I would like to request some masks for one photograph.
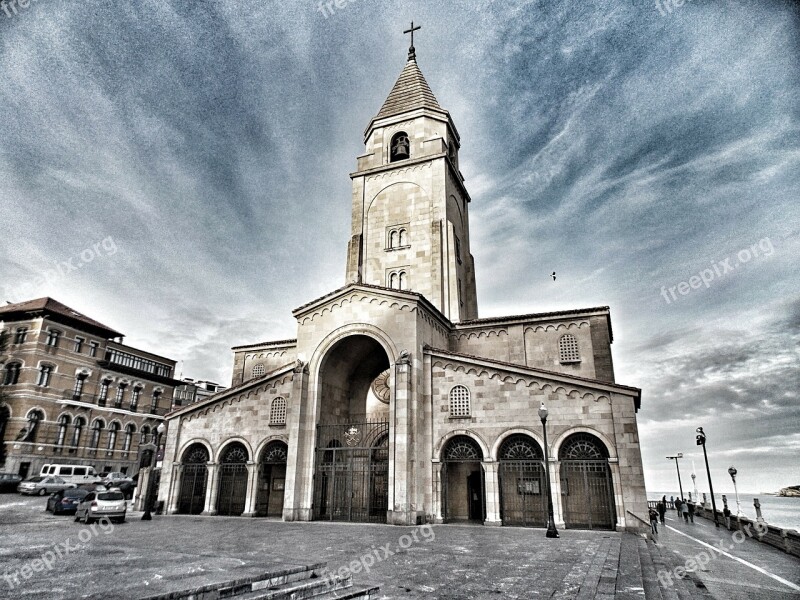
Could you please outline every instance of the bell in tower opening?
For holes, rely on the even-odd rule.
[[[390,161],[392,161],[408,159],[410,155],[409,148],[409,142],[408,135],[404,132],[399,132],[393,136],[391,144],[390,155]]]

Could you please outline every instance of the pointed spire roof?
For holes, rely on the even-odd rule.
[[[408,61],[405,66],[375,119],[380,119],[422,108],[427,108],[441,112],[445,112],[440,106],[417,64],[413,46],[409,53]]]

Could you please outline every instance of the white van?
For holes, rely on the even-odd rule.
[[[74,464],[45,464],[41,469],[40,476],[56,476],[60,477],[69,483],[77,484],[92,483],[99,481],[96,471],[92,466]]]

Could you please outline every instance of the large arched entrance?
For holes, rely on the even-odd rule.
[[[209,460],[208,450],[202,444],[196,443],[189,446],[184,453],[181,462],[182,466],[180,484],[180,492],[177,510],[179,514],[200,514],[204,509],[208,473],[207,464]]]
[[[233,442],[225,448],[222,454],[219,467],[219,479],[217,503],[217,514],[222,515],[239,516],[244,512],[246,497],[248,477],[247,462],[249,458],[248,452],[244,445],[239,442]]]
[[[500,513],[502,524],[509,526],[532,526],[543,527],[547,525],[547,486],[545,470],[543,464],[543,453],[538,443],[532,437],[522,434],[513,434],[503,441],[498,454],[499,465],[498,471],[500,494]]]
[[[257,516],[281,516],[283,511],[287,457],[288,451],[287,444],[279,440],[268,443],[261,453],[258,468],[258,482],[255,512]]]
[[[327,353],[321,362],[319,374],[320,418],[318,423],[315,449],[314,518],[319,519],[386,523],[388,507],[388,409],[391,396],[390,385],[389,358],[380,343],[367,335],[353,335],[338,341]]]
[[[447,443],[442,452],[442,472],[443,518],[445,522],[474,521],[481,522],[485,521],[485,492],[484,473],[481,464],[483,453],[477,442],[466,436],[455,436]]]
[[[570,435],[561,445],[559,452],[559,458],[561,462],[561,490],[563,505],[565,527],[570,528],[597,529],[615,529],[616,518],[612,480],[606,447],[597,437],[587,433],[582,432]]]

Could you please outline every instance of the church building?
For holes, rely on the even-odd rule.
[[[278,517],[284,520],[340,520],[405,525],[475,521],[482,524],[543,527],[548,523],[548,489],[557,527],[603,529],[636,529],[648,513],[636,418],[641,390],[616,383],[611,355],[612,331],[608,306],[479,319],[469,221],[470,197],[459,169],[460,136],[450,113],[440,106],[418,66],[412,40],[406,64],[383,105],[365,129],[365,153],[358,157],[352,179],[352,216],[344,286],[295,309],[297,339],[261,342],[233,348],[234,372],[230,389],[169,413],[159,495],[168,513]]]

